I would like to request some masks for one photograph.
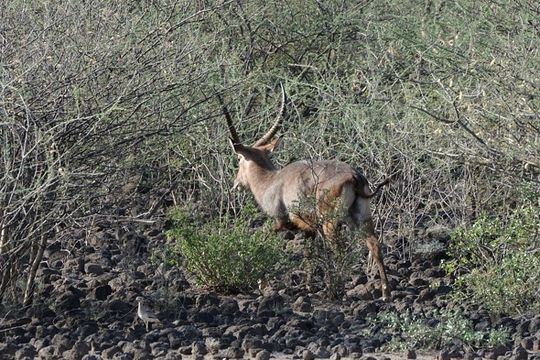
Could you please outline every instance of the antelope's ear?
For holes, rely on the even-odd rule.
[[[244,147],[242,144],[238,143],[235,142],[232,138],[228,138],[229,142],[230,145],[234,152],[238,154],[241,153]]]
[[[239,159],[245,159],[247,156],[248,158],[249,153],[248,149],[244,145],[237,143],[236,143],[231,139],[229,139],[229,142],[232,148],[236,155],[238,155]]]
[[[268,144],[264,146],[266,151],[270,152],[271,153],[275,151],[276,150],[281,148],[282,141],[282,137],[278,137],[269,142]]]

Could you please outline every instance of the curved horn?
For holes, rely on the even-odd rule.
[[[240,144],[241,142],[234,126],[229,112],[220,94],[216,94],[222,108],[223,113],[226,119],[228,127],[230,133],[230,137],[234,144]]]
[[[267,144],[274,136],[280,128],[282,124],[286,106],[286,95],[284,87],[282,83],[280,83],[282,94],[282,103],[278,114],[274,124],[266,134],[257,141],[255,142],[253,146],[259,146]]]

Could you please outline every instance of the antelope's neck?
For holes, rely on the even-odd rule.
[[[258,204],[262,207],[264,211],[267,211],[267,204],[265,204],[265,200],[267,191],[271,191],[271,189],[275,183],[275,179],[277,174],[280,170],[273,168],[269,168],[257,167],[252,170],[250,175],[249,182],[249,186]]]

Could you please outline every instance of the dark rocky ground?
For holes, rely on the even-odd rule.
[[[459,343],[447,344],[422,357],[421,349],[410,349],[397,355],[389,355],[378,350],[395,336],[369,320],[381,312],[425,314],[430,310],[457,308],[447,298],[451,283],[439,266],[443,253],[439,252],[404,259],[392,252],[385,257],[394,290],[392,303],[379,301],[378,279],[369,280],[360,269],[347,285],[347,297],[339,303],[327,301],[321,291],[306,287],[303,281],[305,274],[298,270],[286,276],[284,282],[276,281],[262,291],[247,295],[223,296],[192,288],[180,269],[169,269],[151,262],[149,249],[163,243],[162,222],[150,226],[138,228],[127,226],[114,230],[112,226],[105,224],[48,246],[40,271],[39,288],[33,306],[26,308],[11,308],[0,320],[0,359],[108,359],[253,358],[261,360],[271,358],[360,358],[367,359],[436,358],[540,359],[540,317],[491,317],[484,311],[462,305],[463,313],[474,322],[475,329],[507,328],[515,338],[510,343],[492,348],[473,348]],[[147,332],[142,321],[136,321],[136,298],[141,295],[153,300],[153,306],[161,322]]]

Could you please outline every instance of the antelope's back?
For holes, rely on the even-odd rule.
[[[344,185],[348,184],[353,187],[362,182],[363,177],[354,169],[348,164],[338,161],[327,160],[323,161],[313,161],[305,160],[291,163],[280,170],[280,177],[282,182],[283,194],[283,201],[288,208],[303,199],[315,196],[317,198],[322,194],[328,193],[336,196],[340,195]]]

